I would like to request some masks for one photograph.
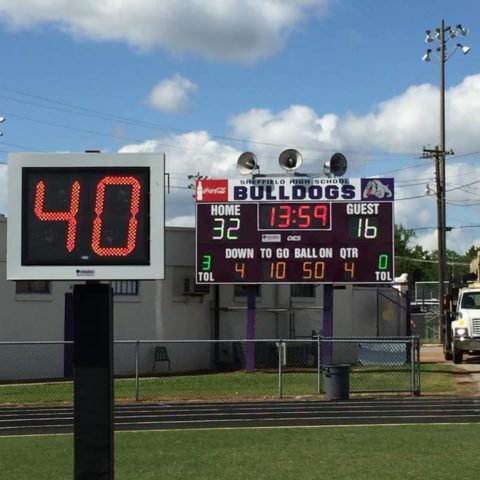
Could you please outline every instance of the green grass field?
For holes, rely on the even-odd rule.
[[[278,398],[278,375],[274,373],[257,372],[250,375],[242,371],[227,373],[157,377],[140,379],[139,400],[225,399],[258,398]],[[71,403],[73,399],[72,382],[49,382],[28,384],[0,385],[0,404],[42,404]],[[383,391],[408,390],[410,383],[410,372],[404,368],[397,371],[392,367],[387,371],[365,368],[361,371],[354,372],[350,377],[351,392],[364,391],[368,392]],[[456,391],[455,377],[458,371],[452,364],[421,364],[421,392],[425,394],[434,393],[452,393]],[[317,394],[318,377],[316,373],[296,373],[284,373],[282,383],[282,393],[284,397],[293,396],[311,396]],[[115,399],[131,401],[135,399],[135,381],[131,379],[116,379],[115,384]]]
[[[480,442],[480,425],[422,425],[418,426],[384,426],[301,428],[208,430],[186,430],[151,432],[122,432],[115,435],[115,480],[151,480],[155,479],[184,480],[192,478],[199,480],[243,480],[247,478],[280,480],[303,479],[355,480],[466,479],[477,479],[480,468],[480,457],[474,454],[474,446]],[[71,434],[57,436],[0,437],[0,464],[2,480],[60,480],[73,478]]]
[[[476,478],[480,467],[480,457],[468,453],[480,438],[480,424],[464,425],[374,426],[259,429],[191,430],[135,432],[120,432],[115,434],[115,479],[141,480],[160,479],[232,480],[249,478],[279,480],[294,479],[391,480]],[[73,435],[53,435],[49,436],[0,437],[0,468],[2,480],[60,480],[73,478]],[[264,373],[248,374],[237,372],[231,374],[163,377],[141,380],[141,398],[179,398],[258,397],[266,393],[275,397],[278,385],[276,375]],[[15,404],[72,402],[72,385],[68,382],[0,386],[0,404]],[[451,364],[421,364],[421,385],[423,394],[446,394],[461,393],[455,380],[458,370]],[[285,395],[316,390],[316,374],[287,374],[284,378]],[[135,385],[134,380],[115,380],[116,399],[132,399]],[[379,388],[392,380],[385,371],[369,372],[369,385]],[[361,376],[353,381],[367,381]]]

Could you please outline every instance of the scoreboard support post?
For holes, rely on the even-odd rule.
[[[247,288],[247,314],[246,337],[247,341],[246,348],[246,358],[245,365],[247,373],[252,373],[255,369],[255,342],[250,340],[255,340],[256,306],[256,287],[250,284]]]
[[[324,284],[323,301],[323,320],[322,337],[330,338],[333,337],[333,309],[334,291],[333,284]],[[322,365],[326,365],[332,363],[332,344],[329,342],[322,344]]]
[[[74,313],[74,480],[114,480],[113,406],[113,295],[111,285],[90,282],[84,285],[74,285]]]

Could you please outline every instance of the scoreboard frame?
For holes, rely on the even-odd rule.
[[[7,280],[135,280],[164,278],[164,229],[165,209],[164,194],[165,154],[93,153],[76,153],[72,154],[44,153],[37,154],[22,153],[8,155]]]
[[[286,176],[270,178],[254,178],[247,180],[209,179],[198,181],[196,187],[196,283],[201,284],[388,284],[394,283],[394,180],[390,178],[338,178]]]

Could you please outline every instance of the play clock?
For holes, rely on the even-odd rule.
[[[164,163],[163,155],[102,154],[92,153],[88,154],[38,154],[10,155],[9,160],[8,271],[9,278],[89,279],[144,278],[161,278],[163,274],[163,191]]]

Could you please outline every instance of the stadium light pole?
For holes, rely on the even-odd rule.
[[[461,49],[464,55],[470,51],[470,48],[459,43],[457,43],[454,49],[449,53],[447,53],[447,42],[459,35],[464,36],[468,35],[468,30],[459,24],[454,27],[445,26],[445,21],[442,19],[439,26],[434,31],[426,30],[425,43],[430,43],[437,39],[438,45],[437,50],[440,68],[439,90],[440,94],[440,101],[439,118],[440,122],[439,139],[439,146],[434,150],[430,150],[424,149],[424,156],[430,156],[435,158],[437,179],[437,221],[438,243],[438,286],[439,308],[440,336],[443,343],[445,333],[444,328],[446,324],[444,316],[445,312],[444,305],[444,282],[446,278],[446,202],[445,193],[446,189],[445,160],[446,155],[454,152],[446,152],[445,147],[445,66],[446,62],[457,50]],[[432,49],[427,49],[425,53],[422,57],[422,61],[429,62],[431,57]]]

